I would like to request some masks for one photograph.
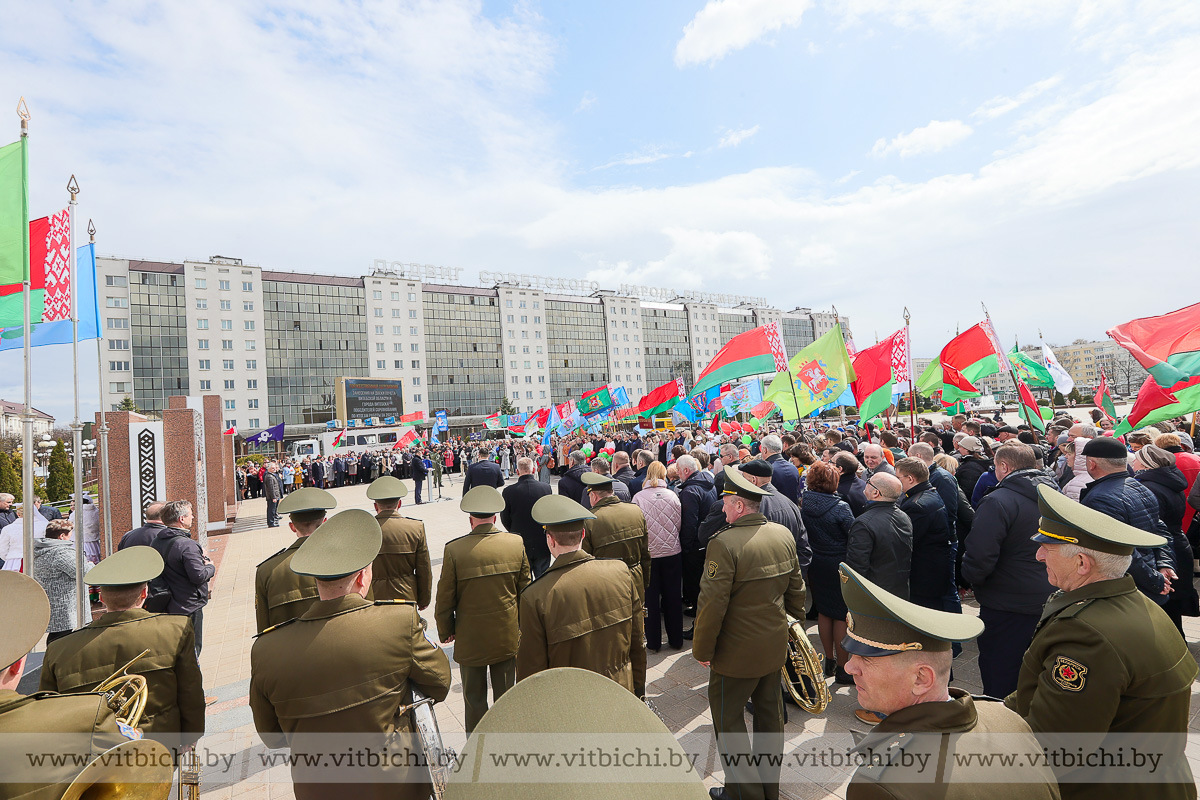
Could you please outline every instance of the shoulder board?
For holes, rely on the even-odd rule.
[[[1087,598],[1075,602],[1065,608],[1053,617],[1052,619],[1072,618],[1081,612],[1093,602],[1096,598]]]
[[[890,765],[898,760],[905,749],[914,741],[915,737],[905,733],[894,733],[884,739],[872,741],[870,750],[877,758],[871,763],[865,763],[857,768],[856,775],[872,782],[881,782],[884,774]]]
[[[389,599],[385,600],[373,600],[374,606],[399,605],[404,605],[415,606],[414,602],[401,599]]]
[[[732,524],[727,524],[720,528],[712,534],[709,538],[710,541],[721,533],[734,527]]]
[[[260,633],[251,638],[256,639],[266,634],[295,622],[299,618],[293,618],[269,627],[265,629]]]
[[[265,559],[257,564],[256,567],[261,566],[265,564],[272,559],[284,553],[288,550],[288,547],[285,547]]]
[[[1003,698],[998,698],[993,696],[982,694],[972,694],[971,697],[974,702],[1003,702]]]
[[[402,515],[396,515],[402,519],[408,520],[414,522],[424,525],[424,521],[420,519],[416,518],[409,517]]]
[[[477,535],[472,532],[454,538],[448,541],[447,545],[454,542],[467,538],[468,536]]]

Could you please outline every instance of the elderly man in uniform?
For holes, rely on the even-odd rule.
[[[297,799],[353,797],[357,799],[428,798],[430,791],[406,765],[417,756],[411,723],[404,713],[415,685],[437,702],[445,699],[452,681],[447,655],[427,638],[424,623],[411,601],[363,599],[372,583],[372,564],[384,540],[379,524],[366,511],[350,510],[337,514],[306,539],[290,561],[292,570],[316,579],[320,598],[300,617],[265,630],[252,646],[249,700],[256,729],[268,748],[290,747],[294,754],[324,754],[359,746],[383,755],[369,765],[346,765],[347,773],[330,767],[305,767],[302,759],[291,769]]]
[[[163,559],[155,549],[143,545],[120,550],[100,562],[83,577],[86,584],[98,587],[107,613],[80,629],[48,645],[40,677],[40,690],[68,693],[88,692],[144,651],[150,650],[130,667],[129,673],[142,675],[147,681],[148,698],[140,726],[149,737],[171,748],[185,748],[194,744],[205,731],[205,701],[191,620],[184,616],[148,612],[141,607],[147,596],[147,585],[165,569]]]
[[[435,616],[439,637],[444,645],[454,643],[454,659],[459,664],[465,705],[465,728],[469,735],[488,708],[487,693],[489,671],[491,675],[493,703],[515,684],[516,655],[520,632],[517,615],[519,595],[531,581],[530,567],[522,538],[517,534],[505,532],[496,527],[496,517],[505,507],[504,497],[492,486],[476,486],[462,498],[459,509],[469,514],[471,532],[446,544],[435,606]]]
[[[1087,508],[1046,486],[1037,487],[1040,512],[1037,559],[1045,564],[1049,582],[1060,590],[1049,597],[1018,677],[1017,690],[1005,700],[1046,743],[1054,744],[1054,734],[1070,735],[1059,744],[1073,752],[1080,747],[1078,734],[1125,734],[1124,744],[1140,745],[1134,734],[1150,734],[1144,746],[1164,754],[1154,778],[1146,778],[1155,798],[1196,798],[1196,787],[1183,749],[1189,725],[1189,701],[1198,666],[1164,610],[1138,590],[1128,572],[1134,548],[1162,546],[1164,538],[1135,528],[1093,509]],[[1127,798],[1131,786],[1095,773],[1084,776],[1060,775],[1064,798]],[[1100,741],[1087,739],[1086,749],[1093,750]]]
[[[367,497],[374,501],[375,517],[383,532],[383,544],[372,566],[373,581],[370,587],[371,595],[376,600],[398,599],[414,602],[421,611],[428,607],[432,592],[432,571],[423,521],[399,515],[398,509],[408,492],[407,485],[388,474],[371,483],[367,490]]]
[[[336,499],[325,490],[312,487],[304,487],[289,494],[279,504],[279,514],[289,514],[289,526],[296,536],[296,541],[259,564],[256,569],[255,584],[255,608],[257,632],[261,633],[267,628],[301,615],[319,598],[315,582],[311,577],[298,575],[290,569],[291,559],[307,537],[325,521],[327,512],[337,507]]]
[[[839,567],[848,623],[843,645],[850,656],[845,669],[854,677],[860,704],[881,718],[876,728],[854,748],[859,754],[886,754],[886,763],[865,763],[856,770],[846,791],[847,800],[874,798],[940,798],[954,800],[996,796],[1018,800],[1057,800],[1059,794],[1054,775],[1041,760],[1041,747],[1023,719],[993,698],[978,698],[949,685],[952,661],[951,645],[978,637],[985,625],[976,617],[922,607],[891,594],[842,563]],[[1012,768],[971,763],[964,755],[999,753],[1020,758],[1022,773],[1019,783],[1005,783]]]
[[[622,560],[632,571],[640,588],[639,600],[643,600],[649,584],[650,568],[647,527],[643,513],[636,505],[620,501],[613,492],[613,477],[589,471],[583,474],[582,479],[590,498],[593,517],[585,522],[586,536],[583,542],[583,550],[599,559],[614,558]]]
[[[575,667],[591,670],[614,680],[639,697],[644,697],[646,665],[641,579],[620,559],[598,559],[581,549],[585,536],[585,522],[596,517],[576,502],[561,495],[548,495],[534,503],[533,518],[546,529],[547,545],[554,560],[548,570],[521,594],[519,615],[521,635],[517,658],[517,681],[552,667]]]
[[[710,670],[708,696],[727,786],[710,789],[712,798],[778,799],[779,765],[765,762],[757,766],[745,762],[754,755],[780,756],[783,748],[784,712],[780,673],[788,653],[788,614],[800,620],[805,617],[805,590],[793,536],[784,526],[769,521],[760,512],[760,501],[770,493],[747,479],[734,467],[726,465],[723,501],[728,524],[708,541],[694,631],[693,656]],[[753,755],[745,725],[744,708],[747,700],[753,700]]]

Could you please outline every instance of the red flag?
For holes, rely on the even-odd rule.
[[[236,436],[237,432],[236,425],[232,425],[228,430],[224,431],[224,435],[232,435]]]
[[[403,436],[399,438],[393,448],[393,450],[402,448],[406,446],[417,439],[417,435],[416,431],[410,428]]]
[[[979,390],[964,376],[960,370],[952,366],[942,363],[943,375],[943,381],[944,385],[952,386],[960,392],[964,394],[974,393],[978,394]]]
[[[1105,372],[1101,368],[1099,385],[1093,399],[1095,405],[1110,419],[1115,421],[1117,419],[1114,402],[1111,395]]]
[[[1041,417],[1041,413],[1036,400],[1028,386],[1018,378],[1017,383],[1020,403],[1024,410],[1027,421],[1034,427],[1043,432],[1045,431],[1045,424]]]
[[[654,389],[642,398],[637,405],[637,410],[642,413],[650,415],[670,410],[686,393],[684,389],[684,384],[682,378],[677,378]]]
[[[727,431],[723,430],[720,425],[719,415],[714,415],[710,428],[710,433],[727,433]]]
[[[768,400],[758,404],[751,409],[751,414],[757,419],[762,419],[769,415],[775,410],[775,406],[774,402]]]

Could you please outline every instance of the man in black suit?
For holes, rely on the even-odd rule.
[[[167,527],[161,521],[161,513],[165,505],[163,501],[156,500],[147,505],[145,512],[145,525],[131,530],[122,536],[117,546],[118,551],[131,546],[150,546],[160,531]]]
[[[499,465],[494,461],[488,458],[482,458],[473,463],[467,468],[464,478],[463,494],[465,495],[473,487],[483,485],[499,489],[504,485],[504,479]]]
[[[548,569],[551,559],[544,528],[532,519],[533,504],[542,497],[552,494],[553,490],[549,484],[538,480],[534,474],[535,464],[530,458],[523,457],[516,460],[517,482],[503,490],[505,507],[500,513],[500,520],[506,530],[521,535],[534,578],[538,577]]]
[[[569,467],[560,480],[558,488],[558,494],[566,496],[582,505],[584,490],[585,488],[581,477],[583,473],[589,471],[584,453],[580,450],[573,450],[569,456]]]

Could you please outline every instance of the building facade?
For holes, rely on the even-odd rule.
[[[463,285],[460,269],[377,262],[370,275],[353,277],[264,270],[235,258],[215,256],[206,261],[159,262],[99,257],[105,402],[114,409],[127,397],[146,413],[160,414],[171,394],[221,394],[225,425],[248,435],[271,425],[322,426],[334,418],[334,388],[337,377],[389,378],[401,382],[405,413],[447,410],[452,417],[492,414],[504,397],[523,413],[575,398],[604,383],[624,386],[633,402],[660,385],[681,376],[689,387],[731,337],[757,326],[779,321],[789,356],[831,329],[837,317],[803,307],[786,312],[768,307],[765,300],[633,286],[604,289],[591,281],[481,272],[478,286]]]

